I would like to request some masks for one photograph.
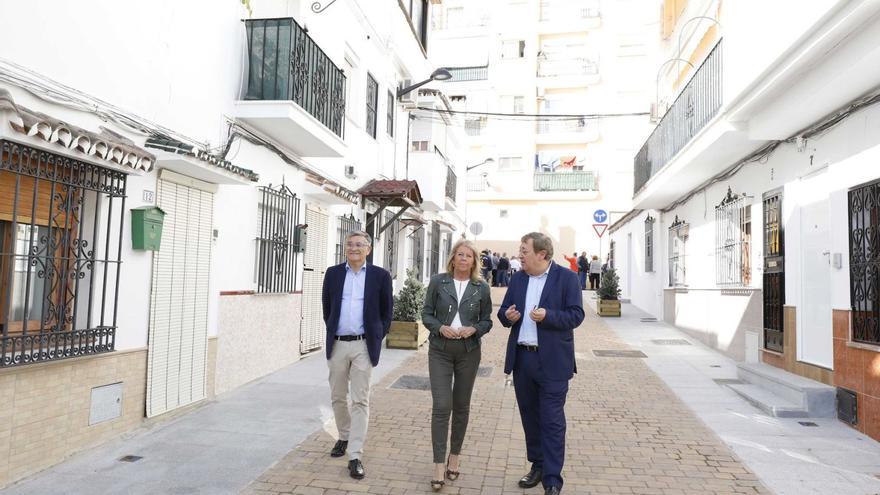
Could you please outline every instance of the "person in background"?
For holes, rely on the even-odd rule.
[[[493,252],[491,256],[492,264],[492,287],[498,287],[498,281],[499,283],[498,274],[498,265],[500,258],[497,252]]]
[[[593,255],[591,260],[589,269],[590,271],[589,277],[590,281],[590,286],[591,290],[595,290],[599,288],[600,280],[600,276],[602,269],[602,264],[596,255]]]
[[[511,273],[514,274],[521,270],[522,269],[522,265],[520,260],[518,256],[513,256],[510,260],[511,269]]]
[[[577,259],[577,254],[575,251],[572,256],[573,257],[569,257],[564,255],[563,256],[568,263],[569,263],[569,267],[572,271],[576,273],[578,272]]]
[[[501,287],[506,287],[508,283],[509,277],[510,262],[506,254],[507,253],[503,253],[499,259],[498,269],[499,285]]]
[[[589,273],[589,259],[587,256],[586,251],[583,251],[577,259],[578,272],[579,276],[579,280],[582,290],[586,290],[586,284]]]
[[[481,253],[480,261],[481,265],[481,273],[483,280],[489,282],[489,275],[491,271],[491,257],[488,250],[484,249]]]

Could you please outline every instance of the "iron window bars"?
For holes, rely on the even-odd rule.
[[[295,21],[291,18],[245,20],[248,43],[248,84],[245,100],[292,100],[336,135],[342,138],[345,109],[345,75]]]
[[[673,224],[669,228],[668,236],[669,246],[669,286],[673,287],[686,286],[686,245],[689,234],[689,224],[679,219],[676,214]]]
[[[715,210],[715,241],[716,285],[734,287],[748,286],[751,282],[751,207],[749,203],[752,197],[734,194],[729,187],[727,193]]]
[[[378,84],[371,74],[367,73],[366,106],[366,131],[371,137],[376,138],[377,132],[378,89]]]
[[[275,188],[268,186],[260,187],[261,201],[259,205],[260,215],[260,231],[257,240],[257,293],[291,293],[295,291],[297,279],[297,266],[300,248],[296,241],[295,233],[300,221],[300,199],[283,184]]]
[[[0,187],[4,193],[0,203],[0,296],[0,368],[109,352],[115,349],[127,174],[6,140],[0,140]]]
[[[386,210],[384,214],[384,223],[392,222],[389,228],[384,232],[385,236],[384,242],[385,254],[385,267],[391,274],[392,278],[396,278],[396,264],[397,238],[399,227],[399,221],[394,219],[395,215],[393,212]]]
[[[411,236],[412,238],[411,265],[414,277],[420,280],[423,278],[425,253],[424,254],[425,235],[426,229],[420,226],[415,229]]]
[[[429,275],[433,275],[439,273],[440,267],[440,248],[441,244],[440,231],[440,225],[437,221],[431,223],[431,229],[429,233],[430,255],[430,263],[429,267],[430,271]]]
[[[783,198],[781,189],[763,194],[764,233],[763,237],[764,251],[764,266],[762,290],[763,296],[763,310],[764,344],[767,349],[779,352],[783,352],[784,342],[783,334],[784,328],[783,310],[785,301],[784,244],[784,230],[782,220],[782,202]]]
[[[344,246],[345,238],[349,233],[362,230],[362,225],[351,212],[348,216],[344,215],[338,217],[337,236],[337,241],[335,251],[336,264],[344,263],[346,259]]]
[[[387,132],[390,138],[394,138],[394,121],[395,101],[393,93],[390,91],[388,91],[387,96],[387,107],[386,111],[387,125]]]
[[[848,193],[850,264],[850,299],[852,315],[852,341],[876,345],[880,344],[880,180],[854,187]]]
[[[645,272],[654,272],[654,227],[655,219],[649,214],[644,221],[645,235]]]

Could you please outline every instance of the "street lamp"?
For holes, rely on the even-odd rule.
[[[451,72],[445,68],[438,68],[432,73],[428,79],[422,81],[404,88],[398,88],[396,96],[398,98],[434,80],[442,81],[446,81],[452,78]]]
[[[477,164],[470,166],[466,167],[466,171],[469,171],[476,168],[486,164],[489,164],[494,163],[494,159],[490,157]]]

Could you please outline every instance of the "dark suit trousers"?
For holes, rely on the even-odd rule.
[[[429,350],[429,373],[433,403],[431,427],[434,464],[446,463],[447,438],[449,434],[450,412],[452,417],[450,454],[460,455],[468,423],[471,397],[481,357],[481,348],[477,347],[467,351],[464,340],[445,340],[445,349],[441,350],[431,346]]]
[[[564,409],[569,384],[567,380],[554,380],[548,379],[542,369],[538,354],[518,347],[513,374],[515,392],[525,435],[528,460],[543,469],[543,487],[557,486],[562,488],[563,482],[561,471],[564,463],[566,424]]]

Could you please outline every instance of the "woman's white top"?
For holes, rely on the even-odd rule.
[[[465,291],[470,280],[461,281],[453,279],[453,282],[455,286],[457,296],[457,300],[460,305]],[[458,309],[456,311],[454,318],[450,326],[456,329],[462,327],[463,325],[459,317]]]

